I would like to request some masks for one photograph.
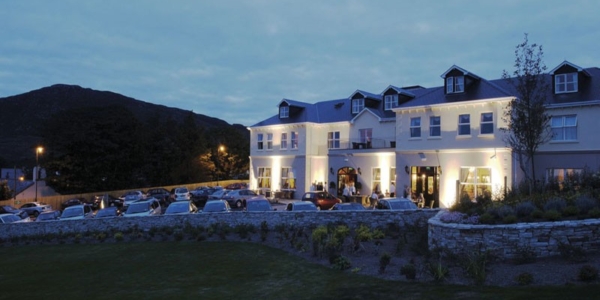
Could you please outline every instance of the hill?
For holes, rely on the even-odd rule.
[[[35,161],[34,147],[41,141],[40,126],[53,115],[69,109],[91,107],[101,107],[119,105],[131,111],[140,121],[145,122],[150,118],[170,118],[177,121],[183,120],[190,112],[185,110],[149,103],[109,91],[99,91],[74,85],[58,84],[14,96],[0,98],[0,158],[4,159],[7,167],[14,166],[33,165]],[[249,139],[249,134],[244,125],[238,124],[230,124],[220,119],[195,113],[198,126],[206,128],[213,127],[233,127]]]

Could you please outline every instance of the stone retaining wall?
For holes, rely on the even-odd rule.
[[[419,222],[426,225],[425,221],[437,213],[438,209],[418,209],[420,210],[396,211],[388,211],[384,210],[352,212],[348,211],[289,212],[241,212],[196,214],[188,215],[168,215],[127,218],[123,217],[100,219],[70,220],[8,224],[0,224],[0,239],[8,239],[12,237],[37,236],[48,234],[97,232],[108,231],[117,232],[135,228],[146,230],[168,226],[173,227],[183,226],[187,224],[194,226],[208,226],[214,223],[226,223],[233,227],[240,224],[251,224],[259,227],[264,220],[271,229],[280,224],[300,226],[325,225],[332,223],[343,223],[351,227],[366,224],[372,228],[379,227],[387,227],[391,222],[403,228],[406,224],[413,225]]]
[[[510,258],[518,256],[520,251],[526,249],[535,253],[537,257],[560,256],[559,245],[564,244],[573,246],[591,252],[600,251],[600,219],[592,219],[571,221],[524,223],[501,225],[475,225],[446,223],[440,222],[440,216],[445,212],[440,212],[428,221],[428,239],[430,249],[437,247],[447,249],[456,254],[466,251],[479,249],[492,251],[501,257]]]

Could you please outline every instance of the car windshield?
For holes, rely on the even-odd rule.
[[[166,212],[167,214],[172,213],[178,213],[189,212],[189,206],[190,206],[188,202],[173,202],[175,203],[171,203],[167,208]]]
[[[81,207],[73,207],[71,208],[66,208],[63,212],[61,216],[63,218],[67,218],[71,217],[82,216],[83,214],[83,208]]]
[[[134,203],[129,205],[126,212],[128,214],[141,213],[149,211],[149,207],[148,203],[144,202],[140,203]]]
[[[51,220],[55,219],[55,214],[53,213],[46,213],[44,214],[40,214],[36,219],[41,221],[42,220]]]
[[[3,207],[5,211],[9,213],[13,213],[17,211],[17,209],[11,206],[7,206],[9,205]]]
[[[263,201],[251,201],[247,202],[247,211],[266,211],[271,210],[271,207],[267,200]]]
[[[176,189],[175,193],[188,193],[188,189],[186,188],[180,188]]]
[[[308,203],[297,203],[294,208],[294,210],[299,210],[297,211],[304,210],[316,210],[316,208],[315,206]]]
[[[15,222],[20,220],[20,218],[15,215],[6,215],[1,217],[4,223],[10,223]]]
[[[409,201],[390,201],[389,203],[392,209],[415,209],[417,208],[415,204]]]

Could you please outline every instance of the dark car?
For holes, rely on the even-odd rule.
[[[258,196],[258,194],[251,190],[247,189],[239,189],[235,190],[231,190],[220,199],[225,200],[229,203],[230,206],[237,208],[243,208],[245,205],[246,200],[254,197]]]
[[[110,206],[112,207],[108,207],[101,209],[99,209],[96,213],[94,217],[97,218],[106,218],[117,217],[121,215],[121,213],[119,207],[115,206]]]
[[[197,208],[192,201],[177,201],[172,203],[170,203],[165,212],[166,215],[175,214],[193,214],[198,212]]]
[[[385,199],[379,200],[379,201],[376,208],[378,209],[397,210],[408,210],[417,209],[417,205],[410,200],[405,198],[394,198],[390,199]]]
[[[57,210],[53,210],[55,211],[46,211],[40,214],[35,218],[35,222],[49,221],[54,220],[59,220],[61,215],[61,212]]]
[[[297,202],[292,202],[288,203],[286,207],[286,211],[318,211],[318,209],[312,202],[306,201],[295,201]]]
[[[61,210],[63,210],[66,208],[71,206],[84,204],[84,203],[81,199],[77,198],[71,198],[61,203]]]
[[[225,189],[230,190],[246,189],[247,188],[247,184],[242,182],[238,183],[233,183],[226,186],[225,185]]]
[[[333,206],[330,210],[335,210],[354,211],[363,211],[367,209],[360,203],[357,203],[351,202],[349,203],[338,203]]]
[[[263,196],[258,196],[246,200],[246,205],[245,210],[248,212],[255,212],[272,211],[276,210],[271,205],[271,204],[268,199],[267,199]]]
[[[24,210],[15,208],[15,207],[8,205],[4,205],[0,206],[0,213],[8,213],[12,214],[17,215],[22,219],[30,217],[29,216],[29,214]]]
[[[191,197],[191,199],[196,206],[200,207],[204,206],[206,202],[207,202],[210,195],[217,191],[218,190],[214,188],[204,187],[200,187],[190,191]]]
[[[146,192],[146,196],[149,197],[153,197],[159,200],[160,204],[164,206],[166,206],[170,201],[170,196],[171,194],[167,189],[163,188],[154,188],[147,191]]]
[[[329,209],[338,203],[342,203],[341,199],[338,198],[326,192],[321,191],[317,192],[308,192],[304,194],[301,200],[306,201],[312,202],[319,210],[325,210]]]

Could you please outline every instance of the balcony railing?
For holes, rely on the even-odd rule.
[[[342,149],[344,150],[349,149],[356,150],[371,149],[396,148],[395,140],[392,138],[389,139],[371,139],[370,141],[366,141],[358,139],[352,140],[340,140],[339,144],[339,148],[332,147],[328,150],[333,150]]]

